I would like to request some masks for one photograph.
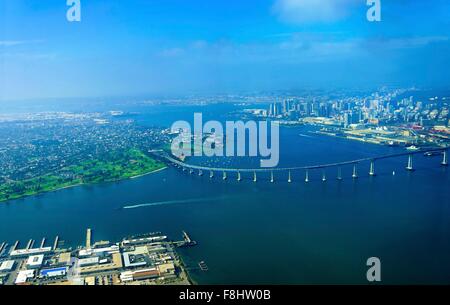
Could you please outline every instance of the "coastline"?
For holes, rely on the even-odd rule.
[[[180,252],[176,251],[179,261],[181,266],[182,272],[186,277],[185,280],[187,281],[186,285],[198,285],[198,283],[192,279],[192,277],[187,268],[182,255]]]
[[[96,183],[77,183],[77,184],[60,187],[52,190],[40,192],[34,194],[24,195],[16,198],[0,201],[0,204],[5,204],[11,201],[18,200],[29,197],[36,196],[43,194],[50,193],[81,186],[88,186],[99,185],[105,183],[110,183],[124,181],[132,179],[135,179],[158,172],[159,172],[168,168],[169,167],[165,166],[164,167],[145,173],[138,175],[130,177],[118,179],[117,180],[107,181]]]

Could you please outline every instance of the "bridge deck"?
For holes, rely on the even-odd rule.
[[[448,147],[444,148],[439,148],[433,149],[412,151],[386,155],[371,157],[364,158],[347,161],[333,163],[316,165],[308,166],[288,167],[282,168],[222,168],[208,167],[196,165],[188,164],[175,159],[169,156],[164,156],[164,158],[171,162],[187,169],[198,170],[210,171],[233,172],[260,172],[283,171],[308,170],[330,168],[361,163],[374,161],[383,159],[394,158],[398,157],[418,154],[422,154],[428,152],[433,152],[446,151]]]

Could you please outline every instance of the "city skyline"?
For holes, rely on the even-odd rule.
[[[366,18],[368,7],[364,0],[316,1],[289,0],[239,1],[216,2],[209,4],[205,1],[130,1],[126,3],[114,1],[82,1],[82,22],[68,22],[66,18],[67,6],[65,1],[7,1],[0,3],[0,18],[3,22],[0,37],[0,53],[2,72],[0,76],[0,100],[7,100],[60,97],[106,96],[152,94],[188,94],[194,92],[206,93],[263,90],[367,86],[373,87],[383,85],[444,87],[450,83],[448,72],[450,42],[449,23],[446,13],[450,8],[449,2],[438,0],[428,2],[412,1],[382,2],[382,22],[368,22]]]

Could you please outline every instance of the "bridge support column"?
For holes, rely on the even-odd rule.
[[[357,179],[358,177],[358,173],[357,164],[354,164],[353,168],[353,172],[352,177],[353,179]]]
[[[448,152],[449,151],[445,150],[443,152],[443,160],[441,164],[443,166],[448,166]]]
[[[325,170],[323,170],[322,175],[322,181],[325,182],[327,181],[326,174]]]
[[[373,159],[370,164],[370,169],[369,174],[370,176],[374,176],[376,175],[375,172],[375,162]]]
[[[239,182],[243,179],[241,179],[241,174],[239,170],[237,173],[238,177],[237,178],[238,183]]]
[[[192,174],[193,174],[193,169],[190,169],[189,173]]]
[[[305,182],[308,183],[309,181],[309,170],[306,170],[305,177]]]
[[[214,176],[214,172],[212,171],[210,171],[210,178],[211,180]]]
[[[288,183],[291,183],[292,182],[291,175],[291,171],[289,171],[288,174]]]
[[[203,171],[201,170],[199,170],[199,176],[203,176]]]
[[[227,180],[227,175],[226,171],[223,171],[223,180]]]
[[[337,180],[341,181],[342,179],[342,171],[341,167],[338,167],[338,171]]]
[[[414,170],[413,165],[413,156],[411,153],[408,157],[408,163],[406,168],[408,171],[412,171]]]
[[[273,183],[274,183],[274,175],[272,170],[271,173],[271,178],[270,182]]]
[[[254,171],[253,183],[254,181],[256,184],[257,180],[256,171]]]

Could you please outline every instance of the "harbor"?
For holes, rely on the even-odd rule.
[[[31,238],[23,249],[19,248],[20,240],[10,245],[6,242],[0,243],[0,285],[150,285],[164,285],[168,284],[187,285],[192,284],[184,264],[175,250],[179,247],[190,247],[198,244],[184,230],[182,233],[183,240],[173,241],[159,232],[125,237],[120,242],[100,241],[94,241],[92,228],[87,228],[85,244],[74,248],[63,248],[64,243],[57,235],[52,246],[46,246],[47,237],[43,237],[38,247],[33,247],[37,242]]]

